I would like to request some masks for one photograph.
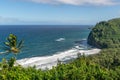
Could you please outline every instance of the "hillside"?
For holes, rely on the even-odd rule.
[[[120,47],[120,18],[115,18],[117,19],[113,19],[108,21],[104,21],[97,23],[93,29],[91,31],[88,37],[88,44],[89,44],[98,48],[116,48]]]
[[[16,57],[14,56],[7,60],[8,59],[3,58],[3,59],[0,63],[0,80],[120,80],[120,43],[120,32],[119,23],[120,19],[114,19],[106,22],[104,21],[97,24],[96,25],[92,30],[89,35],[88,39],[88,43],[94,46],[101,48],[108,48],[106,49],[102,49],[100,53],[92,55],[84,56],[86,55],[78,55],[77,59],[71,60],[72,61],[65,64],[63,62],[61,65],[61,61],[58,61],[58,63],[56,67],[54,67],[51,69],[50,70],[46,68],[46,70],[36,69],[36,66],[32,67],[27,67],[25,68],[20,65],[18,65],[14,66],[14,63],[16,63]],[[17,45],[17,38],[16,36],[12,34],[13,35],[10,34],[9,38],[8,36],[8,41],[10,42],[5,43],[7,47],[8,45],[8,44],[12,43],[16,45]],[[11,52],[16,55],[14,52],[14,50],[11,51]],[[15,48],[17,47],[15,46],[11,46]],[[10,48],[12,47],[10,46],[9,46]]]

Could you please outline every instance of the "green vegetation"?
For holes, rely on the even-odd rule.
[[[103,21],[97,24],[96,25],[92,30],[89,35],[88,38],[88,44],[92,45],[99,48],[119,48],[120,46],[120,18],[116,18],[118,19],[113,19],[106,22],[107,21]]]
[[[21,40],[18,44],[17,38],[14,34],[10,34],[8,38],[7,37],[7,42],[3,43],[5,44],[7,49],[5,49],[9,52],[11,52],[15,54],[19,53],[21,48],[22,48],[23,41]]]
[[[23,68],[22,66],[18,65],[19,66],[14,66],[14,64],[16,60],[15,58],[11,58],[10,60],[3,59],[1,63],[0,64],[0,80],[120,80],[120,34],[120,19],[112,19],[114,20],[110,20],[107,22],[101,22],[96,25],[95,28],[92,29],[88,38],[88,43],[94,46],[101,48],[106,48],[102,50],[99,54],[97,54],[86,56],[82,56],[78,55],[78,58],[66,64],[61,64],[61,62],[59,62],[57,66],[49,70],[48,69],[44,70],[39,69],[38,71],[35,67],[33,67]],[[21,46],[21,45],[23,42],[24,41],[20,41],[20,42],[17,46],[17,38],[15,35],[11,34],[10,35],[7,39],[9,41],[4,43],[8,48],[9,51],[16,54],[19,53]],[[14,49],[11,48],[15,47],[14,48]]]
[[[0,76],[0,80],[120,80],[120,76],[119,78],[120,72],[120,53],[119,55],[120,49],[105,49],[99,54],[87,56],[88,57],[82,56],[80,57],[67,64],[58,64],[58,66],[57,67],[53,67],[53,69],[49,70],[36,70],[35,67],[31,68],[33,67],[24,68],[21,66],[10,66],[12,60],[9,60],[7,63],[4,59],[1,63],[1,64],[0,69],[1,67]]]

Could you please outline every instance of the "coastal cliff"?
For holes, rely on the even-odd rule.
[[[98,48],[116,48],[120,47],[120,18],[115,18],[117,19],[112,19],[108,21],[104,21],[97,23],[93,29],[91,31],[88,37],[87,42],[88,44]]]

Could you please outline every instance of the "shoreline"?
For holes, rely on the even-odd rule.
[[[70,49],[66,51],[57,53],[51,56],[47,56],[39,57],[26,58],[19,60],[17,60],[17,64],[18,62],[21,66],[25,67],[29,67],[30,66],[31,67],[36,66],[36,69],[42,69],[43,70],[48,69],[52,69],[52,67],[57,65],[58,60],[62,61],[60,62],[65,62],[65,61],[77,58],[79,53],[82,55],[85,54],[86,55],[90,55],[99,53],[101,50],[96,48],[95,48],[88,50],[80,50],[75,48],[71,48],[73,49]]]

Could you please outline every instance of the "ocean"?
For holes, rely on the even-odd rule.
[[[15,25],[11,26],[7,25],[8,26],[2,26],[1,24],[0,29],[0,44],[1,50],[0,50],[1,52],[5,51],[1,48],[4,47],[3,41],[4,42],[6,41],[6,37],[8,37],[10,33],[12,33],[16,35],[19,41],[20,40],[24,40],[24,46],[21,50],[21,51],[17,56],[17,60],[19,60],[27,58],[39,57],[50,56],[58,54],[61,52],[63,52],[69,50],[73,48],[86,49],[88,49],[88,47],[86,43],[86,40],[90,32],[90,29],[87,29],[92,26],[88,26],[76,25],[68,26],[70,25],[65,26],[55,25],[51,26],[47,25],[48,26],[42,25],[30,25],[32,26],[26,25],[18,25],[20,26]],[[4,54],[0,56],[0,60],[1,59],[4,57],[9,58],[14,55],[10,54]]]

